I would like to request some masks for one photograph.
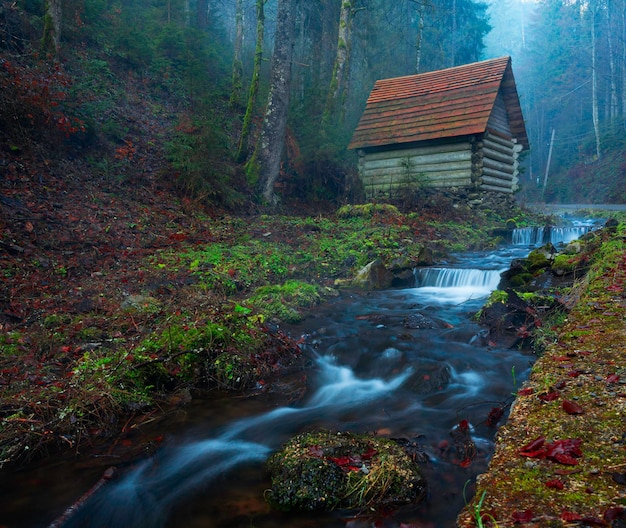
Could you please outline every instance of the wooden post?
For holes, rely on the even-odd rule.
[[[551,161],[553,146],[555,134],[555,129],[552,129],[549,150],[548,158],[546,168],[543,185],[542,194],[542,199],[543,199],[545,192],[546,189],[549,172]]]

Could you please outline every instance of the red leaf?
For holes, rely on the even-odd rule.
[[[534,393],[534,389],[530,387],[526,387],[528,388],[521,389],[518,391],[518,395],[521,396],[526,396],[530,395]]]
[[[519,452],[520,455],[528,457],[536,457],[545,452],[543,448],[545,441],[545,436],[541,436],[536,439],[528,444],[522,447]]]
[[[463,468],[466,468],[472,465],[472,459],[468,457],[467,457],[459,463],[459,466]]]
[[[569,400],[563,400],[562,407],[565,411],[565,412],[569,414],[576,415],[583,414],[584,410],[581,406],[574,402]]]
[[[563,511],[561,515],[561,519],[564,521],[578,521],[582,519],[582,516],[576,513],[567,511]]]
[[[532,458],[546,458],[556,462],[568,465],[576,465],[578,462],[575,457],[583,456],[580,447],[582,440],[578,439],[570,439],[560,440],[546,444],[545,437],[541,436],[535,440],[520,449],[519,455]]]
[[[581,472],[580,471],[579,469],[568,470],[564,469],[557,469],[553,472],[558,475],[569,475],[577,473]]]
[[[564,484],[561,480],[557,479],[552,479],[545,482],[546,487],[553,489],[557,489],[561,490],[564,489]]]
[[[565,439],[563,440],[558,440],[546,445],[546,457],[560,463],[568,465],[575,465],[579,462],[573,457],[578,457],[583,456],[579,446],[583,443],[581,439]]]
[[[378,454],[378,451],[372,447],[369,447],[360,457],[364,460],[369,460]]]
[[[504,414],[504,409],[501,407],[493,407],[489,413],[485,424],[491,427],[495,427],[500,420]]]
[[[349,466],[352,462],[351,458],[349,457],[328,457],[331,461],[338,465],[338,466],[343,467]]]
[[[608,384],[615,383],[619,382],[620,378],[621,377],[617,374],[613,373],[614,374],[610,374],[606,379],[606,381]]]
[[[548,402],[553,401],[559,398],[560,393],[557,391],[552,391],[547,393],[541,394],[537,397],[543,401]]]
[[[515,524],[520,524],[527,523],[531,522],[534,516],[532,510],[528,509],[522,512],[515,512],[511,515]]]

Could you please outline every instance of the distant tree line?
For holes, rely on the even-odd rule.
[[[573,188],[578,184],[565,178],[565,172],[577,163],[591,165],[602,160],[608,152],[625,147],[626,119],[626,0],[541,0],[536,3],[525,3],[524,20],[519,19],[520,2],[513,4],[511,0],[493,2],[490,12],[495,16],[506,16],[507,8],[517,16],[516,23],[519,28],[523,22],[523,39],[518,39],[512,51],[514,58],[513,64],[531,145],[527,176],[529,183],[535,183],[541,192],[547,182],[546,199],[574,200]],[[606,191],[603,199],[617,199],[613,192]],[[626,184],[617,182],[617,187],[621,186],[626,200]],[[586,198],[597,189],[586,189]],[[546,166],[551,153],[551,165]],[[596,185],[606,185],[608,181]]]

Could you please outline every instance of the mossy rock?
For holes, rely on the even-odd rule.
[[[560,254],[555,257],[554,262],[552,266],[552,271],[554,275],[560,276],[572,273],[578,269],[579,269],[581,261],[579,257],[570,255]]]
[[[267,466],[271,476],[272,488],[265,496],[268,503],[279,510],[290,511],[330,511],[336,509],[353,509],[395,507],[419,502],[425,495],[426,485],[417,465],[395,441],[383,438],[339,432],[317,431],[298,435],[288,442],[268,460]]]
[[[398,216],[400,212],[397,207],[391,204],[367,203],[368,204],[347,205],[340,207],[337,212],[337,216],[340,218],[369,218],[375,215],[388,216]]]
[[[535,310],[541,310],[545,313],[549,310],[559,309],[563,306],[555,296],[532,292],[519,293],[518,291],[519,296]]]
[[[510,286],[516,288],[525,286],[533,280],[534,276],[530,273],[520,273],[510,278],[509,281]]]
[[[551,263],[546,253],[543,249],[533,250],[528,256],[527,259],[530,269],[534,270],[543,269],[550,267]]]

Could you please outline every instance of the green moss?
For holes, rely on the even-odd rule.
[[[527,259],[530,269],[533,270],[541,269],[549,267],[551,263],[547,257],[545,251],[538,249],[533,251],[528,255]]]
[[[275,508],[288,511],[295,510],[313,511],[320,510],[391,507],[418,502],[424,495],[425,485],[416,465],[395,442],[384,438],[346,433],[333,433],[326,430],[297,435],[268,460],[268,469],[272,477],[272,488],[266,495],[266,499]]]
[[[369,204],[349,205],[342,206],[337,212],[337,216],[340,218],[367,217],[367,218],[371,217],[375,214],[388,215],[399,215],[400,213],[396,206],[389,204],[381,204],[367,203]]]
[[[302,318],[302,316],[297,309],[301,308],[305,308],[313,306],[321,301],[320,287],[318,286],[295,280],[288,280],[282,285],[278,285],[264,286],[257,289],[247,302],[256,308],[267,317],[279,319],[284,322],[293,323],[299,322]]]
[[[534,275],[530,273],[520,273],[511,277],[509,280],[510,285],[514,288],[518,288],[522,287],[526,285],[534,279]]]
[[[560,254],[555,257],[552,268],[555,273],[562,274],[573,272],[578,266],[580,259],[579,259],[570,255]]]
[[[505,304],[508,300],[509,296],[507,292],[502,290],[494,290],[490,295],[488,299],[485,304],[485,307],[490,307],[497,303]]]

